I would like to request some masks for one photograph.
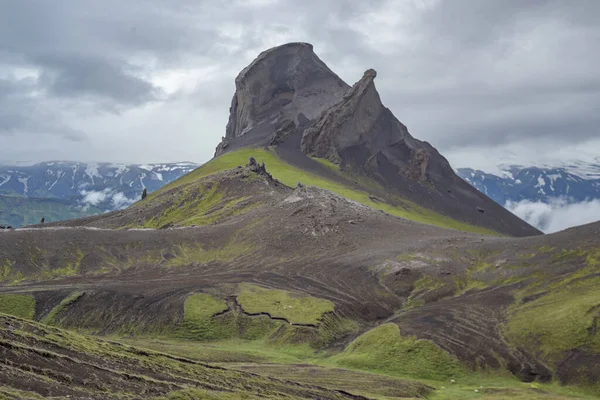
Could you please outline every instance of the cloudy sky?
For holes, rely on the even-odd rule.
[[[584,158],[600,154],[600,54],[597,50],[600,39],[600,0],[326,0],[222,0],[0,0],[0,162],[35,161],[58,159],[120,162],[207,161],[224,132],[236,74],[264,49],[291,41],[312,42],[316,53],[350,85],[369,67],[378,70],[376,82],[383,101],[416,137],[430,142],[449,158],[454,167],[469,166],[481,167],[503,161],[529,164],[541,158]]]

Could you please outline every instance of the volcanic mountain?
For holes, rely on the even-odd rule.
[[[215,151],[215,156],[244,147],[253,146],[260,147],[273,146],[277,155],[290,164],[317,174],[331,176],[320,161],[328,161],[342,177],[351,178],[356,189],[376,194],[389,204],[396,205],[403,199],[417,203],[428,209],[456,220],[513,236],[527,236],[541,233],[475,189],[455,174],[447,160],[430,144],[413,138],[405,126],[382,103],[374,83],[376,72],[370,68],[351,88],[321,61],[313,51],[312,45],[305,43],[290,43],[263,52],[235,78],[236,90],[233,98],[225,136]]]
[[[597,331],[600,275],[600,225],[596,223],[544,236],[454,176],[445,159],[430,145],[413,138],[381,103],[373,85],[374,72],[369,70],[357,84],[349,88],[315,56],[310,45],[294,43],[266,51],[238,76],[227,132],[214,159],[126,209],[97,216],[0,232],[0,313],[5,313],[0,331],[0,392],[18,398],[58,395],[87,398],[155,398],[177,391],[171,398],[467,398],[482,396],[490,398],[562,399],[599,394],[600,336]]]

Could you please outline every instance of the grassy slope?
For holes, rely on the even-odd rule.
[[[100,214],[102,211],[96,208],[92,207],[84,211],[64,202],[54,199],[32,198],[0,195],[0,224],[5,225],[10,225],[14,227],[39,223],[42,217],[45,217],[46,222],[58,221],[77,218],[91,215]]]
[[[267,313],[273,317],[284,318],[291,323],[298,324],[312,324],[317,325],[320,321],[323,314],[334,311],[334,305],[331,301],[307,296],[296,296],[286,291],[264,289],[254,285],[244,284],[238,296],[238,301],[245,311],[252,314],[259,313]]]
[[[568,350],[580,348],[593,353],[600,353],[600,336],[597,332],[599,328],[600,308],[600,249],[595,248],[585,250],[580,248],[575,250],[564,250],[553,255],[553,262],[576,262],[577,257],[584,260],[585,267],[551,280],[540,278],[534,280],[527,286],[515,293],[517,301],[509,310],[509,320],[505,327],[505,334],[512,343],[527,349],[548,363],[554,368]],[[587,385],[591,382],[580,382]],[[534,300],[523,301],[527,298]],[[596,384],[600,391],[600,385]]]
[[[338,365],[364,370],[375,371],[400,376],[410,376],[441,381],[459,377],[466,374],[458,360],[448,354],[430,341],[402,336],[397,324],[387,323],[367,332],[356,339],[340,354],[333,357],[331,361]]]
[[[265,162],[268,171],[277,179],[286,185],[293,187],[299,182],[309,186],[314,186],[331,191],[339,195],[393,215],[418,222],[454,229],[479,233],[497,235],[497,233],[484,228],[468,224],[436,213],[406,200],[402,200],[404,207],[399,207],[384,203],[371,201],[368,193],[350,188],[338,182],[332,181],[290,165],[281,160],[274,152],[258,148],[247,148],[227,153],[210,161],[194,171],[175,181],[149,196],[145,201],[152,199],[158,194],[177,186],[194,182],[212,174],[246,164],[250,156],[255,157],[258,162]]]
[[[0,294],[0,313],[3,313],[23,318],[32,319],[35,311],[35,301],[34,296],[22,294]]]
[[[298,399],[303,398],[342,399],[351,397],[338,392],[311,385],[302,386],[295,383],[211,366],[186,358],[177,357],[94,338],[33,322],[0,314],[0,346],[3,350],[2,372],[0,380],[0,398],[33,399],[51,395],[57,398],[130,399],[136,398],[161,399]]]
[[[388,339],[383,334],[388,328],[374,333],[382,339],[376,343],[366,343],[363,354],[354,345],[351,351],[345,351],[336,356],[315,352],[302,345],[271,345],[262,341],[228,340],[207,343],[162,339],[140,339],[114,338],[119,341],[168,353],[181,355],[206,362],[217,363],[224,366],[306,383],[317,383],[321,386],[340,388],[375,399],[396,399],[398,389],[410,382],[420,382],[437,389],[426,397],[433,400],[484,399],[502,400],[509,399],[531,400],[554,399],[558,400],[575,399],[595,399],[595,395],[574,387],[566,387],[553,384],[523,383],[508,374],[498,373],[490,374],[469,372],[456,365],[453,359],[439,350],[424,343],[418,350],[411,350],[413,339],[399,337],[397,329]],[[416,377],[412,373],[404,374],[412,365],[440,366],[440,373],[436,370],[429,371],[427,377]],[[382,344],[391,344],[390,352],[386,347]],[[370,355],[368,350],[376,350]],[[356,341],[363,341],[364,336]]]

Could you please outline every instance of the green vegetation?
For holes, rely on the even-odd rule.
[[[286,291],[280,290],[264,289],[254,285],[244,284],[238,296],[238,301],[245,311],[252,314],[267,313],[272,317],[284,318],[291,323],[296,324],[310,324],[317,325],[320,321],[323,314],[334,311],[334,303],[328,300],[294,294]]]
[[[120,341],[205,362],[217,363],[261,375],[326,387],[341,389],[375,399],[388,399],[408,396],[418,398],[424,397],[435,400],[475,399],[500,400],[516,399],[525,400],[540,400],[594,399],[598,397],[574,387],[567,387],[555,384],[522,383],[509,374],[498,371],[491,373],[471,373],[459,369],[459,373],[450,378],[424,379],[406,376],[398,371],[365,370],[363,362],[352,366],[341,365],[334,356],[318,353],[303,345],[280,345],[274,346],[263,341],[229,340],[206,343],[190,341],[131,339],[120,339]],[[436,388],[432,393],[422,392],[424,388],[419,382]],[[393,354],[381,359],[381,364],[385,363]],[[398,365],[403,359],[397,359]]]
[[[571,349],[585,347],[595,352],[600,352],[600,335],[594,334],[593,331],[600,318],[600,292],[598,288],[600,284],[600,277],[583,281],[571,282],[561,289],[550,291],[535,300],[514,306],[511,310],[511,316],[506,328],[506,334],[511,342],[529,349],[534,350],[545,359],[552,362],[557,362],[564,352]]]
[[[187,390],[171,393],[159,400],[196,400],[200,399],[205,400],[258,400],[262,398],[254,395],[242,393],[226,393],[220,392],[216,393],[198,389],[185,389]]]
[[[231,240],[222,247],[210,248],[206,249],[200,245],[193,246],[189,245],[178,245],[176,257],[169,260],[166,264],[168,266],[178,266],[199,264],[203,264],[215,261],[231,261],[242,256],[250,254],[254,251],[253,246],[239,241]]]
[[[8,281],[13,271],[14,263],[15,262],[7,258],[2,260],[0,264],[0,283],[3,283]]]
[[[63,311],[80,298],[84,293],[76,291],[71,294],[67,297],[61,301],[61,303],[52,309],[40,322],[46,324],[57,324],[56,317]]]
[[[142,398],[183,399],[209,398],[222,399],[330,399],[349,398],[338,391],[323,388],[308,384],[303,385],[288,381],[275,379],[232,369],[220,368],[200,363],[189,358],[189,353],[176,356],[83,335],[26,320],[0,315],[0,342],[3,346],[3,364],[10,366],[6,371],[7,377],[0,389],[0,398],[42,398],[50,393],[57,393],[62,398],[101,398],[122,399]],[[411,383],[416,387],[425,387],[416,383]],[[335,380],[332,386],[337,389]]]
[[[226,326],[213,318],[214,315],[219,313],[228,309],[227,304],[223,301],[215,298],[207,294],[195,294],[186,298],[184,305],[184,317],[178,332],[183,337],[199,340],[214,340],[227,338],[228,334],[225,332]]]
[[[220,189],[219,182],[207,182],[204,184],[189,184],[184,190],[182,195],[177,197],[177,201],[154,218],[147,221],[142,226],[146,228],[159,228],[170,225],[189,226],[195,225],[199,226],[212,224],[225,217],[246,212],[257,204],[252,204],[240,207],[240,203],[248,199],[245,197],[237,197],[224,201],[225,192]],[[129,227],[136,227],[135,224]]]
[[[24,275],[18,270],[15,274],[13,270],[14,262],[10,261],[6,261],[4,265],[0,269],[5,282],[12,285],[17,284],[25,280],[32,281],[50,280],[60,278],[76,276],[80,273],[80,269],[81,263],[85,255],[80,249],[67,249],[64,254],[60,255],[60,259],[63,265],[57,268],[56,261],[50,262],[48,252],[49,251],[38,248],[34,248],[29,250],[26,256],[26,261],[36,272]]]
[[[22,294],[0,294],[0,313],[6,314],[28,319],[33,319],[35,311],[35,301],[34,296]]]
[[[445,380],[462,376],[465,372],[459,361],[440,348],[432,342],[411,337],[402,336],[397,325],[392,323],[387,323],[371,330],[360,336],[347,347],[342,353],[331,358],[331,362],[344,367],[373,371],[400,376],[408,376],[436,380]]]
[[[85,255],[81,250],[77,249],[71,253],[67,256],[71,259],[65,261],[65,265],[59,268],[52,269],[48,267],[44,268],[42,272],[42,279],[51,279],[74,276],[78,275],[80,270],[81,263]]]
[[[328,190],[347,198],[399,217],[427,224],[448,228],[485,234],[498,235],[497,233],[481,227],[471,225],[436,213],[406,200],[402,200],[402,206],[395,206],[385,203],[371,200],[367,192],[356,190],[338,182],[327,179],[295,167],[282,161],[273,151],[257,148],[246,148],[224,154],[210,161],[199,168],[150,195],[143,202],[147,202],[159,195],[177,186],[188,184],[215,173],[234,168],[241,165],[245,165],[251,156],[255,157],[258,162],[265,162],[268,171],[278,180],[291,187],[295,187],[298,182]]]

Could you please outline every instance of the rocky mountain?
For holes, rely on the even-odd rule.
[[[97,399],[287,398],[362,399],[390,398],[489,399],[521,398],[530,400],[592,398],[600,393],[600,336],[597,331],[600,275],[600,222],[544,236],[454,174],[447,162],[430,144],[414,138],[381,102],[374,85],[375,72],[369,69],[353,87],[347,86],[317,58],[309,44],[292,43],[265,51],[238,76],[226,134],[213,159],[124,209],[88,217],[0,231],[0,395],[9,398],[37,398],[45,396]]]
[[[553,198],[565,198],[573,202],[578,202],[600,198],[600,163],[591,163],[586,165],[576,165],[560,167],[535,167],[509,166],[502,168],[500,173],[494,174],[468,168],[457,168],[458,175],[491,198],[503,206],[507,201],[518,202],[523,200],[548,202]]]
[[[541,233],[503,208],[465,182],[456,175],[445,158],[431,144],[414,139],[403,124],[382,104],[374,83],[376,72],[370,68],[352,88],[346,84],[318,58],[309,43],[290,43],[263,52],[236,77],[236,91],[233,98],[226,135],[216,149],[216,156],[245,147],[274,146],[278,155],[287,162],[319,174],[330,173],[315,158],[329,162],[343,175],[353,175],[358,187],[371,192],[375,185],[382,189],[377,192],[385,202],[397,205],[403,199],[450,218],[512,235],[524,236]],[[360,184],[357,174],[372,181],[369,188]]]
[[[38,222],[44,215],[48,221],[54,221],[99,213],[123,208],[138,200],[144,188],[151,193],[196,168],[197,164],[185,163],[134,165],[99,163],[60,162],[45,162],[27,166],[0,166],[0,195],[3,199],[0,203],[0,223],[16,226]]]

